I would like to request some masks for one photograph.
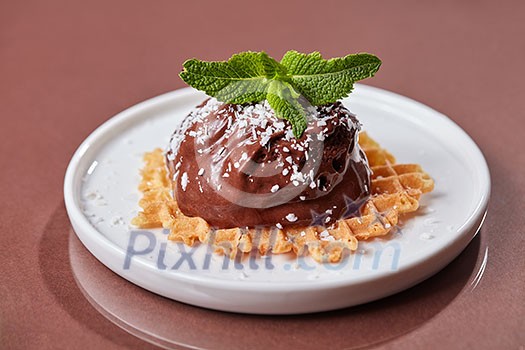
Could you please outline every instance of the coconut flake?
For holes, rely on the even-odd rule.
[[[298,220],[297,216],[293,213],[289,213],[285,218],[290,222],[294,222]]]
[[[181,186],[183,191],[186,191],[187,186],[189,182],[188,176],[186,172],[184,172],[181,177]]]

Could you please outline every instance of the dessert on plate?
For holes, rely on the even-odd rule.
[[[397,164],[394,157],[363,131],[357,118],[339,101],[351,91],[354,82],[374,75],[382,62],[371,54],[357,54],[324,61],[319,53],[303,54],[290,50],[279,63],[264,53],[244,52],[222,62],[204,62],[193,59],[185,63],[181,78],[190,85],[207,93],[210,97],[194,108],[175,131],[165,152],[159,149],[146,153],[140,188],[144,196],[139,203],[143,210],[131,222],[141,228],[163,227],[170,229],[169,239],[192,245],[198,242],[212,245],[215,251],[233,257],[256,250],[262,254],[279,253],[309,254],[318,262],[338,262],[346,253],[357,249],[358,241],[386,235],[398,225],[398,215],[418,210],[420,195],[433,189],[433,180],[417,164]]]

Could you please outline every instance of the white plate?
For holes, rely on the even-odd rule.
[[[482,153],[466,133],[444,115],[415,101],[387,91],[358,84],[354,92],[343,102],[358,116],[366,131],[394,154],[399,162],[418,163],[435,179],[435,191],[422,197],[420,210],[405,221],[399,232],[387,238],[359,243],[358,251],[338,264],[317,264],[309,257],[296,259],[286,255],[263,257],[253,256],[240,262],[234,262],[209,252],[205,244],[192,248],[167,241],[166,233],[161,230],[136,230],[128,224],[138,210],[139,193],[137,189],[143,153],[157,147],[165,148],[171,134],[188,111],[204,99],[204,95],[189,88],[175,91],[151,99],[125,110],[95,130],[82,144],[74,155],[67,170],[64,187],[66,208],[73,227],[79,238],[94,256],[117,274],[142,287],[163,296],[194,305],[226,311],[266,314],[286,314],[322,311],[350,306],[378,299],[405,289],[427,278],[441,269],[461,252],[475,235],[483,220],[490,192],[490,175]]]

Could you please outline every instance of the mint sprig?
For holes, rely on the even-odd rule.
[[[305,54],[294,51],[288,51],[279,63],[264,52],[245,52],[233,55],[228,61],[207,62],[194,59],[188,60],[183,64],[184,69],[180,74],[181,79],[191,86],[223,102],[238,104],[262,101],[266,99],[278,117],[289,120],[292,125],[294,135],[299,138],[307,127],[306,112],[300,102],[301,95],[314,106],[332,103],[346,96],[352,91],[354,82],[373,76],[382,63],[376,56],[364,53],[348,55],[344,57],[324,60],[319,52]]]
[[[348,55],[342,58],[334,58],[327,60],[323,59],[319,52],[314,52],[310,54],[305,54],[294,51],[288,51],[283,57],[280,63],[287,69],[287,73],[293,86],[313,105],[322,105],[334,102],[346,96],[352,91],[354,82],[371,77],[376,73],[382,62],[376,56],[364,53]]]
[[[307,121],[304,109],[299,100],[300,94],[296,92],[292,85],[287,82],[284,82],[280,80],[274,80],[269,84],[266,99],[276,114],[278,116],[283,119],[289,120],[292,126],[292,130],[295,137],[299,138],[307,127]]]
[[[180,77],[189,85],[199,90],[203,91],[210,96],[215,97],[219,100],[224,102],[238,104],[261,101],[265,99],[267,90],[270,82],[277,76],[278,72],[281,68],[280,64],[263,52],[244,52],[232,56],[228,61],[212,62],[207,62],[194,59],[190,59],[184,63],[184,70],[180,73]]]

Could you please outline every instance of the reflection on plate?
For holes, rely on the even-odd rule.
[[[460,256],[435,275],[414,287],[386,298],[359,306],[305,316],[258,316],[220,312],[216,312],[183,304],[149,293],[118,277],[91,257],[73,232],[69,237],[69,255],[72,271],[77,283],[87,300],[105,317],[133,335],[164,348],[218,349],[329,349],[360,349],[399,337],[433,321],[445,308],[450,312],[450,303],[464,293],[469,294],[481,275],[487,254],[486,237],[482,229]],[[366,329],[366,332],[353,332],[349,337],[349,333],[341,330]],[[456,304],[451,308],[462,313],[461,307]],[[275,333],[284,335],[276,340]]]
[[[490,190],[490,180],[486,162],[474,142],[455,124],[441,114],[412,100],[380,89],[357,85],[353,94],[344,102],[359,118],[365,130],[395,155],[399,162],[418,163],[436,180],[435,191],[422,198],[420,210],[402,225],[396,233],[384,238],[360,243],[358,250],[337,264],[319,264],[307,257],[293,258],[289,256],[271,255],[264,257],[253,255],[242,260],[231,260],[211,253],[207,246],[201,245],[192,248],[168,241],[164,230],[137,230],[128,224],[137,211],[139,170],[142,166],[141,156],[144,152],[167,145],[170,135],[190,109],[202,101],[205,96],[190,89],[182,89],[146,101],[119,114],[100,127],[88,137],[73,156],[66,175],[64,192],[67,210],[74,229],[80,239],[96,258],[118,274],[136,284],[161,295],[190,304],[221,310],[251,313],[272,314],[302,313],[334,309],[358,304],[377,299],[410,287],[440,270],[464,249],[482,223]]]

